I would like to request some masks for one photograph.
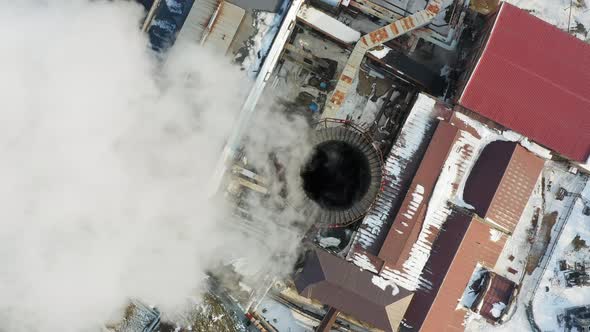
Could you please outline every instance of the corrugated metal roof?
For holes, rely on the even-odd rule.
[[[495,195],[485,216],[486,219],[489,219],[507,229],[512,233],[515,229],[544,166],[544,160],[538,157],[521,146],[517,145],[514,150],[509,164],[499,185]]]
[[[417,331],[464,331],[463,323],[465,311],[461,309],[457,310],[458,302],[466,288],[476,264],[480,263],[485,266],[494,266],[506,242],[506,236],[502,236],[496,243],[490,239],[490,226],[461,213],[454,211],[448,218],[435,243],[425,269],[432,284],[430,289],[419,289],[415,294],[404,318],[405,323],[411,326]]]
[[[337,309],[358,319],[386,331],[395,331],[401,320],[412,297],[412,293],[407,290],[397,286],[388,286],[384,289],[377,286],[373,279],[379,277],[367,271],[362,270],[338,257],[319,249],[311,252],[306,259],[303,270],[295,276],[295,284],[298,291],[301,295],[312,298]]]
[[[496,141],[488,144],[483,150],[471,171],[465,185],[463,196],[464,201],[474,207],[477,214],[484,218],[487,212],[514,151],[517,144],[513,142],[501,141]]]
[[[459,135],[459,129],[446,122],[439,122],[431,142],[427,149],[406,196],[378,255],[391,268],[400,269],[409,256],[412,246],[416,241],[421,231],[427,208],[432,192],[449,153]],[[435,235],[433,231],[433,241]]]
[[[490,271],[491,277],[487,289],[485,293],[479,314],[488,320],[493,321],[498,321],[501,316],[495,317],[491,312],[495,303],[504,303],[507,307],[510,303],[514,290],[516,287],[515,283],[506,278],[491,272]]]
[[[205,30],[218,7],[220,2],[219,0],[196,0],[192,6],[184,24],[177,37],[177,41],[183,40],[195,43],[200,43]]]
[[[371,260],[378,254],[387,235],[388,231],[403,200],[436,128],[437,118],[440,114],[434,109],[435,101],[426,95],[420,94],[417,100],[401,130],[400,134],[385,161],[383,178],[382,191],[373,207],[368,213],[360,227],[349,256],[354,259],[355,254],[366,255]]]
[[[206,35],[204,43],[213,47],[225,53],[228,49],[233,40],[238,29],[245,15],[245,10],[233,4],[226,2],[222,2],[218,14],[215,18],[215,21]]]
[[[514,142],[497,141],[489,144],[485,147],[470,174],[465,186],[463,197],[466,202],[474,206],[476,212],[480,217],[488,219],[509,232],[513,232],[533,190],[544,164],[543,160]]]
[[[579,161],[586,161],[590,153],[590,46],[574,37],[512,5],[505,2],[501,6],[496,21],[484,50],[459,100],[460,104],[497,122],[502,125],[521,133],[569,158]]]

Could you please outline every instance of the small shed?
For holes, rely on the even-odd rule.
[[[506,312],[512,300],[516,286],[514,282],[493,272],[489,272],[488,286],[483,297],[479,310],[479,314],[491,323],[497,323],[505,312]]]

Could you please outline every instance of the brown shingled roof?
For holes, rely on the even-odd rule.
[[[399,287],[397,294],[390,285],[384,290],[374,284],[372,280],[376,276],[368,271],[364,271],[340,258],[322,250],[317,249],[309,253],[302,271],[295,276],[295,284],[299,293],[305,297],[312,298],[337,309],[342,312],[386,331],[395,331],[399,324],[413,295],[410,291]]]

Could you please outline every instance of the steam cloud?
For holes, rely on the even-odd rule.
[[[179,44],[163,66],[157,63],[146,47],[146,37],[138,30],[143,11],[131,2],[20,0],[0,2],[0,95],[0,226],[0,331],[74,331],[95,330],[125,304],[129,297],[137,297],[164,308],[175,308],[202,288],[204,270],[239,253],[254,258],[262,266],[274,246],[285,245],[285,237],[296,238],[296,234],[269,234],[264,247],[232,230],[224,203],[211,201],[205,190],[248,86],[239,71],[201,49]],[[253,149],[262,154],[274,143],[284,148],[297,136],[298,124],[282,127],[280,140],[273,139],[268,131],[252,141],[259,144]],[[271,128],[269,123],[258,123],[259,128]]]

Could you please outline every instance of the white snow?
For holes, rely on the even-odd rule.
[[[251,39],[252,44],[248,49],[248,55],[242,63],[242,67],[246,69],[248,75],[252,78],[256,77],[264,59],[270,48],[280,25],[282,17],[276,14],[268,12],[258,12],[255,17],[253,24],[257,31],[257,33]]]
[[[301,8],[298,14],[298,18],[317,29],[345,43],[353,43],[359,40],[361,36],[359,32],[349,27],[335,18],[311,6],[305,5],[301,7]]]
[[[340,239],[332,237],[321,237],[319,243],[322,248],[334,247],[338,247],[336,246],[340,245],[341,241]]]
[[[167,21],[159,19],[156,19],[152,21],[151,26],[156,26],[160,28],[169,32],[173,32],[175,30],[175,26],[171,23]]]
[[[557,244],[553,255],[543,276],[540,285],[540,289],[536,294],[533,304],[536,320],[542,330],[557,330],[559,329],[556,317],[561,311],[567,307],[590,304],[590,287],[578,287],[566,288],[564,284],[560,284],[555,270],[559,260],[564,259],[573,258],[577,260],[590,260],[590,250],[586,249],[582,249],[574,254],[571,245],[572,240],[577,236],[585,240],[590,244],[590,217],[586,216],[582,214],[583,206],[582,200],[577,199],[574,206],[571,214]],[[590,185],[586,184],[582,196],[590,198]],[[545,287],[549,287],[549,291],[545,291]]]
[[[558,261],[562,259],[571,260],[590,260],[590,251],[581,251],[572,256],[572,248],[571,243],[576,234],[590,243],[590,218],[582,214],[583,206],[581,199],[577,199],[560,237],[556,229],[561,222],[560,217],[551,232],[551,243],[558,238],[555,249],[547,264],[546,271],[538,267],[531,275],[525,274],[519,270],[519,278],[507,273],[505,269],[513,264],[518,264],[524,269],[526,256],[530,246],[527,242],[527,230],[530,226],[530,219],[535,208],[542,206],[541,189],[539,185],[533,193],[525,209],[528,216],[523,215],[512,237],[507,243],[494,271],[512,279],[519,284],[519,294],[516,300],[517,304],[510,307],[515,309],[514,313],[509,312],[502,325],[492,326],[476,315],[471,314],[465,321],[467,331],[507,331],[530,331],[531,327],[525,311],[525,307],[534,294],[533,303],[534,318],[542,331],[562,331],[563,327],[559,326],[556,316],[568,307],[588,304],[590,297],[590,287],[581,287],[567,288],[563,286],[560,276],[556,271]],[[563,187],[570,192],[580,192],[583,197],[590,198],[590,188],[582,175],[569,173],[567,165],[560,164],[552,161],[547,161],[543,172],[545,179],[545,186],[543,196],[545,200],[545,214],[556,210],[561,217],[574,200],[571,196],[567,196],[561,201],[556,200],[555,195],[559,188]],[[512,253],[516,257],[513,262],[509,262],[506,257]],[[539,285],[536,281],[541,278]]]
[[[354,120],[355,124],[362,125],[360,119],[362,115],[368,112],[374,112],[376,111],[369,105],[367,96],[363,96],[356,92],[357,87],[359,82],[360,75],[356,75],[351,85],[351,93],[348,93],[339,110],[337,113],[336,118],[343,119],[349,119]],[[365,108],[370,108],[366,110],[367,112],[365,112]]]
[[[498,302],[493,304],[492,303],[492,308],[490,312],[491,313],[493,317],[498,318],[502,315],[503,310],[506,308],[506,304],[505,304],[502,302]]]
[[[502,237],[503,233],[495,229],[490,228],[490,239],[492,242],[496,242],[500,240]]]
[[[476,298],[479,293],[476,292],[471,289],[470,286],[475,284],[479,280],[483,281],[482,277],[487,271],[482,265],[478,263],[475,267],[472,274],[470,279],[459,302],[458,307],[470,308],[473,304]]]
[[[412,196],[412,200],[404,214],[405,217],[411,220],[413,217],[415,213],[419,208],[423,200],[424,188],[423,186],[418,184],[414,190],[411,195]],[[407,226],[406,222],[403,226]]]
[[[552,159],[552,154],[550,150],[541,146],[538,144],[531,141],[527,138],[522,135],[510,130],[505,130],[502,134],[507,140],[511,141],[518,142],[524,147],[528,150],[542,158],[547,159]]]
[[[568,21],[572,32],[578,23],[582,24],[588,30],[590,30],[590,11],[588,7],[588,1],[578,0],[507,0],[512,4],[529,11],[534,15],[556,26],[561,30],[568,31]],[[582,33],[572,33],[577,37],[586,41],[590,40],[590,35],[585,35]],[[571,20],[570,17],[570,5],[573,4],[571,8]]]
[[[350,260],[352,260],[354,264],[363,270],[367,270],[372,272],[374,273],[378,273],[377,269],[376,268],[366,255],[356,252],[351,251],[351,255]]]
[[[532,230],[532,220],[535,210],[541,208],[542,204],[542,198],[541,193],[543,189],[541,186],[541,175],[524,209],[520,219],[514,231],[506,242],[503,250],[494,268],[496,273],[509,279],[518,284],[524,276],[527,258],[531,248],[531,244],[529,240],[530,233]],[[508,272],[509,267],[516,271],[515,274]]]
[[[399,293],[399,289],[395,282],[391,280],[388,280],[379,276],[375,275],[376,276],[373,276],[371,280],[374,285],[385,291],[388,286],[391,286],[392,290],[392,295],[394,296],[398,294]]]
[[[182,12],[182,5],[176,0],[166,0],[166,5],[170,11],[170,12],[178,14],[181,14]]]
[[[319,323],[296,312],[276,301],[268,298],[264,298],[257,308],[258,314],[262,317],[278,331],[305,332],[312,332]]]
[[[385,57],[389,52],[391,50],[389,47],[385,46],[381,46],[380,48],[369,51],[369,53],[377,58],[381,59]]]
[[[436,101],[425,95],[420,94],[406,121],[394,146],[385,161],[384,168],[384,177],[383,194],[379,196],[374,206],[365,217],[353,243],[359,243],[363,248],[367,248],[373,244],[375,237],[383,226],[388,217],[388,213],[392,206],[393,202],[393,197],[399,196],[400,175],[411,159],[422,141],[427,130],[434,123],[433,108]],[[366,256],[362,255],[357,255],[351,252],[353,257],[350,257],[357,266],[365,268],[368,260]],[[376,270],[373,266],[372,270]]]
[[[429,201],[423,225],[417,241],[412,246],[409,257],[403,265],[403,271],[397,271],[387,268],[383,271],[383,276],[394,279],[403,286],[411,290],[421,287],[429,287],[429,281],[422,278],[422,271],[429,257],[432,244],[429,240],[431,233],[437,231],[443,225],[451,211],[448,206],[448,202],[453,200],[457,193],[455,189],[464,176],[468,165],[473,162],[472,154],[473,146],[477,144],[478,140],[472,135],[464,131],[460,131],[460,136],[453,145],[437,181],[431,197]]]

